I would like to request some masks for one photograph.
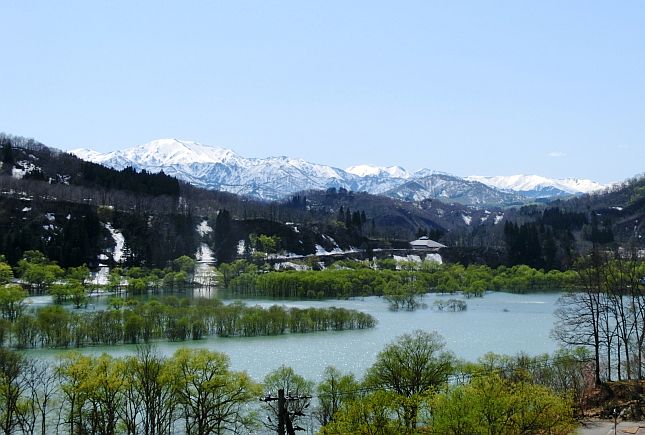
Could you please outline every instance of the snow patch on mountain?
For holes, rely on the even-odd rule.
[[[242,239],[238,241],[237,250],[237,254],[240,256],[244,255],[246,247],[246,241],[243,239]]]
[[[278,262],[274,264],[274,270],[278,271],[281,270],[285,270],[306,271],[311,269],[306,265],[301,264],[287,261],[288,262]]]
[[[17,165],[12,168],[12,176],[17,179],[23,179],[26,175],[39,169],[41,169],[31,162],[26,160],[24,160],[17,162]]]
[[[197,225],[196,230],[201,237],[203,237],[208,234],[212,232],[213,230],[208,224],[208,220],[203,220]]]
[[[109,231],[115,243],[115,246],[113,254],[113,259],[115,263],[119,263],[124,259],[125,255],[124,256],[125,239],[122,233],[112,227],[111,223],[104,224],[105,228]]]
[[[109,276],[110,268],[106,266],[102,265],[95,271],[91,272],[91,280],[92,284],[99,286],[106,286],[109,281]]]
[[[195,255],[196,261],[199,263],[213,263],[215,259],[214,253],[207,244],[201,243]]]
[[[399,166],[382,167],[369,165],[357,165],[349,167],[345,171],[348,173],[356,175],[360,177],[389,177],[407,179],[411,177],[411,174],[403,168]]]
[[[500,189],[510,190],[519,192],[542,191],[548,191],[551,187],[569,194],[589,193],[605,188],[606,186],[588,179],[567,178],[563,179],[556,179],[535,175],[513,175],[509,176],[472,176],[466,177],[466,179],[480,182],[487,185]]]

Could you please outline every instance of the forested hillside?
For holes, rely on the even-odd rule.
[[[118,262],[125,264],[163,265],[168,261],[182,255],[194,256],[202,242],[210,248],[218,261],[231,261],[240,253],[239,248],[246,245],[246,255],[257,249],[270,253],[286,252],[298,255],[315,254],[319,249],[340,251],[370,246],[370,238],[377,238],[380,247],[412,240],[420,228],[433,231],[437,237],[447,231],[432,219],[432,214],[399,201],[365,194],[358,195],[359,201],[354,201],[355,194],[347,192],[326,192],[312,199],[298,195],[282,203],[259,201],[226,193],[199,189],[162,173],[154,174],[128,168],[118,171],[81,160],[72,155],[45,146],[35,140],[0,134],[1,161],[0,172],[0,229],[0,250],[13,265],[27,250],[38,250],[64,266]],[[261,244],[267,237],[275,243],[268,247]],[[201,223],[209,230],[204,233],[196,230]],[[124,246],[118,247],[119,237],[124,237]],[[458,227],[447,225],[450,231]]]
[[[629,245],[643,248],[642,229],[645,213],[645,178],[634,178],[608,191],[545,204],[503,209],[482,209],[434,200],[411,202],[342,189],[300,192],[284,202],[264,202],[223,192],[200,189],[162,173],[139,172],[129,167],[119,171],[81,160],[74,156],[48,147],[34,140],[0,134],[0,252],[13,264],[28,250],[38,250],[64,266],[105,263],[140,264],[162,266],[168,261],[183,255],[193,256],[205,244],[218,262],[234,260],[239,254],[249,259],[255,250],[270,254],[312,255],[323,251],[338,252],[356,249],[370,251],[375,248],[405,248],[410,240],[425,234],[448,246],[442,254],[450,262],[517,265],[523,264],[546,269],[568,268],[578,254],[589,250],[594,244],[611,248]]]
[[[547,205],[527,206],[507,211],[503,237],[509,264],[526,264],[534,267],[551,269],[556,268],[560,269],[570,266],[578,253],[590,251],[593,246],[603,249],[621,248],[643,250],[645,246],[643,222],[645,218],[645,177],[636,177],[603,192],[585,195],[567,200],[559,200]]]

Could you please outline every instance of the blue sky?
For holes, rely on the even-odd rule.
[[[0,2],[2,67],[0,71],[0,131],[32,137],[62,149],[85,147],[105,151],[138,145],[157,138],[176,137],[229,148],[246,157],[287,155],[344,168],[353,164],[400,165],[411,171],[425,167],[462,175],[508,175],[518,173],[591,178],[605,183],[626,178],[645,171],[645,2],[545,1],[274,1],[37,1],[7,0]]]

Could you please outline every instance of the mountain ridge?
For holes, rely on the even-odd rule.
[[[474,181],[478,181],[493,187],[521,192],[538,191],[552,187],[568,194],[587,193],[604,189],[606,186],[591,180],[576,178],[553,179],[538,175],[529,175],[518,174],[507,176],[481,176],[473,175],[465,178]]]
[[[300,191],[311,189],[344,188],[348,190],[380,194],[411,201],[438,199],[476,206],[505,206],[522,204],[537,199],[559,197],[591,192],[606,187],[591,180],[567,179],[561,180],[532,175],[499,176],[493,177],[476,176],[462,177],[430,169],[422,169],[412,173],[399,166],[357,165],[344,169],[286,156],[259,158],[249,158],[240,156],[231,149],[206,145],[191,141],[172,139],[159,139],[140,146],[104,153],[86,149],[77,149],[68,151],[82,159],[119,169],[131,166],[136,169],[157,172],[161,171],[200,187],[221,190],[266,200],[279,200]]]

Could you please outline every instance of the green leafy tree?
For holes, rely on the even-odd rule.
[[[60,304],[67,300],[71,300],[76,308],[80,308],[87,303],[87,299],[86,288],[77,280],[70,279],[68,282],[60,284],[54,284],[49,292],[54,298],[55,303]]]
[[[63,276],[64,272],[62,268],[54,263],[49,263],[42,254],[36,251],[27,251],[24,258],[18,262],[18,270],[23,281],[27,283],[32,291],[37,294],[44,294],[54,282],[59,278]]]
[[[145,321],[143,317],[137,313],[130,310],[126,310],[123,315],[123,327],[124,341],[134,344],[138,343],[138,342],[141,337]]]
[[[396,260],[387,258],[389,259],[385,259],[377,260],[377,265],[379,269],[384,270],[396,270],[397,264]]]
[[[138,349],[137,355],[127,358],[125,371],[128,381],[130,402],[139,404],[139,408],[136,413],[132,412],[132,418],[126,419],[126,425],[136,434],[139,427],[145,435],[149,435],[169,433],[174,419],[177,402],[177,397],[174,392],[174,373],[170,368],[168,360],[158,355],[151,346],[144,345]]]
[[[383,292],[384,299],[389,303],[390,310],[395,311],[402,309],[409,311],[413,311],[422,305],[423,289],[422,283],[418,281],[414,282],[399,283],[395,281],[391,281],[386,286]]]
[[[367,372],[366,383],[373,387],[393,392],[409,400],[404,403],[406,427],[416,428],[418,406],[415,401],[423,394],[433,390],[446,383],[455,366],[455,358],[453,354],[445,349],[445,343],[442,337],[435,332],[429,332],[418,330],[410,334],[404,334],[378,354],[376,361]]]
[[[140,267],[136,266],[138,267],[132,267],[127,270],[126,275],[128,278],[137,279],[143,279],[146,273],[144,269],[145,268]]]
[[[108,277],[108,282],[107,287],[112,291],[116,292],[120,292],[122,288],[123,274],[123,270],[120,268],[115,268],[110,271]]]
[[[418,432],[406,425],[404,416],[405,412],[404,404],[405,398],[391,391],[378,391],[349,402],[342,406],[330,423],[324,426],[321,431],[322,435],[366,434],[373,435],[411,435]]]
[[[163,276],[162,283],[162,287],[166,290],[173,290],[175,285],[175,273],[171,271],[167,273]]]
[[[228,289],[234,279],[241,276],[243,274],[253,274],[257,272],[257,267],[244,260],[237,260],[230,263],[224,263],[220,264],[218,269],[220,274],[221,274],[223,287]]]
[[[323,375],[323,379],[316,389],[317,395],[319,399],[319,404],[315,412],[316,417],[323,426],[327,424],[334,419],[334,417],[342,405],[351,401],[356,398],[360,385],[356,380],[353,374],[343,374],[337,369],[331,366],[326,368]]]
[[[3,285],[9,283],[13,280],[14,277],[13,272],[11,268],[8,264],[4,262],[0,262],[0,285]]]
[[[128,292],[133,295],[139,295],[144,294],[147,290],[147,283],[145,279],[141,278],[128,278]]]
[[[250,428],[254,420],[253,416],[248,411],[245,405],[259,396],[260,389],[245,372],[234,372],[229,370],[229,359],[225,354],[201,349],[188,349],[184,348],[177,351],[169,361],[169,368],[173,374],[174,384],[174,390],[186,424],[186,433],[203,435],[215,433],[219,434],[229,431],[235,431],[243,427]]]
[[[36,316],[36,324],[40,333],[41,342],[43,346],[68,347],[72,340],[71,330],[72,322],[72,316],[67,310],[60,306],[56,305],[44,307],[38,310]]]
[[[68,300],[71,296],[70,285],[67,283],[62,283],[60,284],[56,284],[51,287],[49,291],[49,295],[53,297],[53,302],[56,304],[61,304]]]
[[[38,325],[34,317],[29,315],[24,315],[17,318],[13,324],[12,330],[13,334],[14,344],[18,349],[24,349],[29,347],[33,347],[37,344],[38,332],[39,330]]]
[[[127,380],[125,374],[125,361],[121,359],[116,359],[106,354],[91,358],[91,365],[82,380],[80,386],[80,390],[86,399],[87,409],[82,411],[88,416],[89,432],[101,435],[107,435],[116,433],[120,412],[125,403],[125,398],[124,394]],[[85,367],[85,360],[80,361],[81,369]]]
[[[513,382],[496,374],[474,378],[469,384],[453,388],[449,392],[436,395],[432,402],[432,413],[430,423],[434,432],[445,434],[487,434],[494,435],[535,433],[568,434],[575,430],[576,423],[573,417],[572,405],[569,398],[558,396],[546,387],[526,382]]]
[[[68,280],[72,280],[77,282],[84,286],[85,286],[89,283],[91,276],[90,269],[85,265],[80,266],[68,268],[66,274]]]
[[[184,255],[178,258],[173,261],[173,268],[178,272],[184,273],[187,277],[186,282],[191,283],[193,282],[196,265],[196,260]]]
[[[2,318],[7,320],[13,322],[21,315],[24,309],[24,300],[28,295],[26,291],[21,286],[12,284],[7,284],[3,285],[0,285],[0,310],[2,314]]]
[[[256,249],[259,251],[269,253],[276,253],[280,242],[280,238],[276,236],[270,236],[261,234],[257,236],[255,243]]]
[[[19,427],[22,404],[22,397],[25,387],[23,376],[23,372],[25,368],[25,360],[21,355],[8,349],[0,348],[0,430],[6,434],[11,434],[16,432]]]
[[[88,392],[85,387],[85,383],[92,373],[93,357],[80,354],[76,352],[70,352],[62,355],[56,367],[56,371],[60,385],[63,407],[60,411],[64,413],[61,417],[62,422],[67,428],[66,432],[71,435],[87,433],[87,417],[86,406],[88,399]]]

